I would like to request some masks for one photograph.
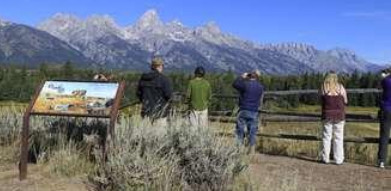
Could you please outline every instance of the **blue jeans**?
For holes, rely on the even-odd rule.
[[[378,160],[380,162],[386,162],[387,157],[388,145],[390,137],[391,121],[391,111],[381,111],[380,115],[380,136],[379,141]]]
[[[258,128],[258,121],[259,121],[258,117],[258,113],[257,111],[253,111],[241,110],[238,114],[236,126],[236,134],[239,140],[239,142],[243,144],[244,140],[245,131],[245,127],[247,127],[247,130],[248,142],[250,146],[254,146],[256,142],[256,135]]]

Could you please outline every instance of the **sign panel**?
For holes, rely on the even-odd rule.
[[[106,82],[89,82],[67,81],[46,81],[40,91],[38,96],[34,102],[31,113],[37,115],[62,115],[73,116],[71,115],[80,116],[104,116],[109,117],[118,91],[119,85],[118,83]]]

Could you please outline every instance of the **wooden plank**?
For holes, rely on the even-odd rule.
[[[21,146],[19,166],[19,180],[25,180],[27,177],[27,171],[28,155],[28,151],[29,127],[29,120],[30,116],[29,113],[27,114],[25,114],[23,118],[23,124],[22,131],[21,136],[22,134],[21,141]]]
[[[110,116],[110,130],[109,132],[111,136],[114,136],[115,128],[115,124],[117,120],[119,110],[122,97],[124,96],[125,82],[123,81],[119,83],[119,85],[115,98],[111,111]]]
[[[124,96],[125,82],[123,81],[119,83],[119,84],[111,111],[110,116],[110,123],[108,127],[107,128],[105,136],[105,141],[102,149],[103,155],[101,163],[104,165],[106,159],[108,148],[108,143],[107,145],[108,139],[107,139],[110,135],[110,139],[112,143],[114,143],[115,127],[115,126],[118,116],[119,109],[122,97]]]
[[[321,114],[319,113],[311,113],[297,112],[293,112],[275,111],[261,110],[260,112],[266,115],[270,115],[285,116],[289,116],[308,117],[312,117],[321,118]],[[367,114],[360,114],[350,113],[346,113],[346,118],[349,119],[362,119],[377,120],[378,118],[378,116],[377,115]]]
[[[320,90],[314,89],[308,89],[304,90],[296,90],[276,91],[265,91],[265,96],[276,96],[291,95],[310,94],[318,94],[318,91]],[[383,90],[372,88],[370,89],[348,89],[346,90],[348,94],[358,94],[377,93],[381,93],[382,91]],[[240,96],[236,94],[229,94],[231,95],[225,94],[214,94],[213,96],[217,98],[237,99]]]
[[[78,114],[62,113],[58,113],[42,112],[31,112],[30,115],[42,116],[46,116],[61,117],[78,117],[82,118],[86,117],[91,118],[109,118],[111,117],[107,115],[103,115],[87,114]]]
[[[122,110],[127,108],[130,107],[140,104],[141,104],[141,102],[137,100],[138,101],[135,101],[121,105],[120,107],[119,105],[119,110]]]
[[[321,118],[319,117],[308,117],[292,116],[264,115],[262,118],[263,122],[279,122],[283,123],[284,122],[288,123],[293,122],[321,122]],[[231,123],[236,123],[236,117],[222,116],[209,116],[209,120],[214,122]],[[346,121],[349,122],[355,122],[372,123],[376,123],[379,121],[376,119],[363,119],[347,118]]]
[[[39,86],[36,90],[34,94],[33,98],[30,103],[24,114],[23,119],[23,123],[21,137],[21,151],[19,165],[19,180],[23,180],[27,178],[27,173],[28,153],[28,148],[29,142],[28,144],[29,134],[29,126],[30,114],[33,107],[38,97],[40,92],[44,85],[44,82],[41,82]]]
[[[232,111],[208,111],[209,115],[212,116],[231,116],[235,115],[236,117],[236,113],[235,113]]]
[[[314,135],[304,135],[284,134],[267,134],[259,133],[258,132],[257,137],[262,138],[285,139],[292,140],[311,141],[322,141],[322,138]],[[377,144],[379,140],[379,138],[373,137],[345,137],[344,140],[344,142],[349,143],[360,143]],[[219,133],[220,136],[234,136],[234,134],[230,133]],[[391,140],[388,142],[391,143]]]

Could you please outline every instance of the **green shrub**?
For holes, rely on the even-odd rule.
[[[175,119],[169,127],[158,127],[150,124],[146,121],[141,121],[135,118],[123,119],[116,129],[116,135],[107,158],[105,165],[100,166],[98,173],[92,179],[98,190],[213,190],[227,190],[232,186],[234,178],[245,169],[244,155],[241,148],[235,144],[234,140],[227,141],[219,137],[213,133],[207,128],[200,129],[190,128],[182,119]]]

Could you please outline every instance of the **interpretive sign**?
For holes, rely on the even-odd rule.
[[[19,179],[21,180],[26,179],[27,175],[28,150],[29,140],[29,132],[30,116],[34,115],[53,116],[79,117],[110,118],[110,123],[107,127],[102,148],[103,155],[102,159],[106,159],[106,145],[107,137],[114,134],[114,128],[118,115],[119,105],[124,92],[125,84],[124,82],[109,82],[87,81],[46,81],[37,88],[34,96],[24,114],[21,142],[21,150],[19,172],[20,170]]]
[[[109,116],[114,102],[115,97],[118,91],[119,85],[118,83],[101,82],[88,82],[66,81],[46,81],[34,103],[31,113],[33,115],[70,115],[101,116]]]

